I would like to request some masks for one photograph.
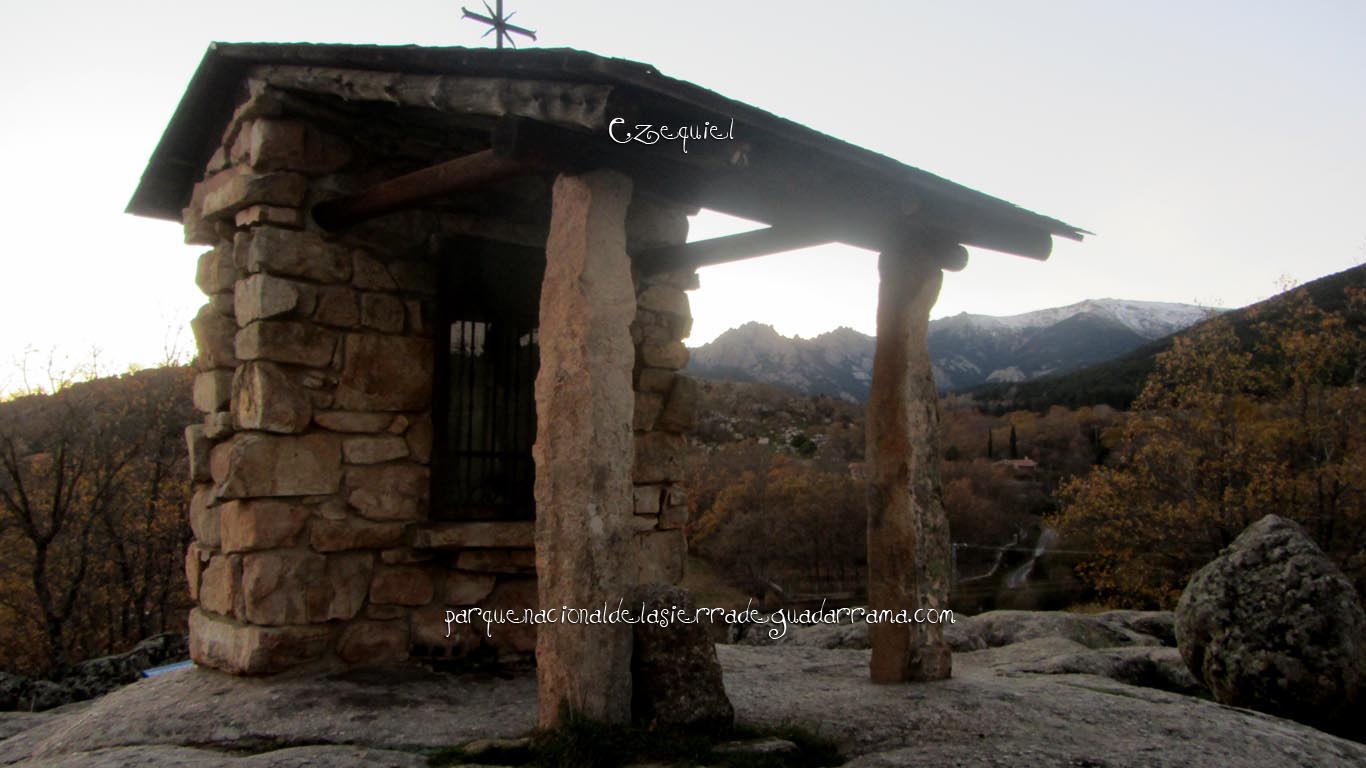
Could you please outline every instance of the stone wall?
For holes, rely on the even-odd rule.
[[[237,110],[183,217],[188,241],[213,246],[200,258],[196,281],[210,299],[191,323],[199,350],[193,400],[206,418],[187,429],[195,489],[190,516],[195,539],[186,558],[187,579],[198,606],[191,615],[191,654],[200,663],[240,674],[267,674],[314,660],[337,659],[347,663],[395,661],[408,656],[413,608],[432,602],[440,575],[412,545],[413,528],[427,517],[430,454],[432,447],[432,279],[425,234],[368,228],[333,237],[320,232],[306,213],[311,205],[351,181],[361,161],[353,144],[290,115],[271,94],[257,92]]]
[[[634,429],[635,433],[634,510],[639,573],[636,582],[677,584],[683,579],[687,550],[685,532],[688,508],[684,486],[687,442],[684,434],[694,426],[698,392],[697,381],[677,372],[687,365],[688,351],[682,341],[690,331],[692,322],[686,290],[697,288],[695,272],[637,276],[637,313],[631,329],[636,348]]]
[[[307,214],[313,204],[449,155],[451,150],[380,141],[341,118],[255,83],[237,109],[183,216],[187,242],[211,246],[199,261],[196,280],[209,299],[191,323],[199,350],[193,400],[205,419],[186,428],[195,491],[189,514],[194,536],[185,560],[189,589],[198,606],[191,614],[191,655],[201,664],[240,674],[267,674],[308,663],[373,664],[419,656],[445,658],[485,651],[501,656],[530,654],[535,648],[534,627],[502,625],[489,638],[479,626],[455,626],[447,637],[446,608],[530,608],[537,600],[532,522],[431,522],[430,513],[434,312],[433,235],[464,232],[536,244],[545,243],[537,214],[398,213],[337,233],[322,232]],[[677,372],[688,360],[682,341],[691,323],[685,290],[695,286],[695,273],[636,277],[638,310],[631,331],[636,348],[634,520],[641,582],[678,582],[685,562],[684,431],[691,426],[697,387]],[[645,203],[633,204],[627,232],[635,246],[680,242],[686,232],[685,212]],[[396,145],[411,154],[395,160]]]

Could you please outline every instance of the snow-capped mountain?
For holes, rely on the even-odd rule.
[[[1148,340],[1160,338],[1190,326],[1209,315],[1210,309],[1196,305],[1111,299],[1085,300],[1065,307],[1050,308],[1011,316],[993,316],[964,313],[931,322],[931,330],[965,325],[983,329],[1007,329],[1021,331],[1051,326],[1078,315],[1092,315],[1111,319]]]
[[[1149,341],[1181,330],[1209,316],[1210,310],[1194,305],[1103,299],[1011,316],[1000,317],[965,313],[930,322],[929,345],[937,383],[945,390],[960,390],[991,381],[1022,381],[1048,374],[1066,372],[1117,357]],[[712,342],[693,349],[689,372],[706,378],[769,382],[812,394],[826,394],[860,402],[866,399],[872,368],[874,338],[845,327],[808,339],[783,337],[767,324],[749,323],[726,332]]]

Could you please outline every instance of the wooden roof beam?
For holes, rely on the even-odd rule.
[[[497,153],[574,172],[605,166],[634,177],[638,186],[659,197],[770,224],[822,231],[827,239],[879,251],[894,247],[911,231],[933,230],[960,243],[1041,260],[1047,259],[1052,249],[1052,235],[1044,229],[976,211],[962,201],[950,200],[926,191],[908,211],[906,195],[881,184],[848,177],[848,172],[814,158],[784,160],[771,169],[761,154],[736,163],[721,142],[701,142],[685,156],[675,147],[613,144],[603,137],[518,118],[504,118],[495,131],[494,148]]]
[[[654,248],[633,255],[633,261],[639,270],[648,274],[680,270],[688,270],[830,243],[836,240],[830,233],[796,227],[777,226],[677,245]]]
[[[475,189],[500,180],[533,171],[542,170],[540,166],[524,158],[503,156],[490,149],[472,153],[381,182],[357,194],[320,203],[314,207],[313,218],[326,230],[337,230],[370,218],[453,193]]]
[[[618,146],[596,136],[523,119],[505,117],[494,132],[492,147],[377,184],[359,194],[318,204],[313,218],[326,229],[337,229],[365,219],[456,192],[472,190],[516,175],[551,170],[574,172],[606,167],[628,174],[644,189],[663,198],[773,224],[773,228],[641,255],[641,264],[650,270],[703,266],[838,241],[880,252],[896,248],[919,231],[934,231],[938,240],[986,248],[1042,260],[1051,253],[1052,236],[1045,230],[982,216],[956,202],[932,198],[925,202],[895,198],[878,187],[845,180],[833,172],[827,182],[787,183],[747,164],[733,165],[727,157],[711,152],[682,153],[662,152],[642,145]]]

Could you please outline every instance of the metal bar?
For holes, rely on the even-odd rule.
[[[535,412],[535,385],[536,371],[534,365],[537,356],[538,330],[532,329],[525,334],[529,343],[521,346],[519,335],[516,357],[515,376],[525,388],[525,393],[516,400],[514,409],[515,443],[522,456],[516,463],[515,475],[517,479],[517,486],[521,491],[518,504],[526,504],[534,495],[533,482],[535,477],[530,470],[534,463],[530,457],[535,436],[531,427]]]
[[[502,328],[502,353],[499,360],[500,367],[499,378],[503,382],[501,403],[495,408],[495,443],[506,455],[520,448],[510,437],[511,419],[511,406],[521,395],[521,389],[515,373],[517,344],[515,327],[511,321],[506,321]],[[516,495],[515,462],[505,456],[499,460],[499,474],[510,483],[513,490],[508,501],[514,500]]]
[[[471,470],[471,492],[474,498],[478,498],[478,490],[483,486],[483,473],[481,460],[471,454],[482,449],[482,438],[485,384],[482,374],[483,355],[474,354],[484,349],[487,335],[479,322],[472,322],[469,391],[469,426],[466,450]]]
[[[497,429],[498,402],[501,386],[499,368],[501,353],[501,342],[498,338],[498,321],[492,321],[486,328],[486,348],[485,369],[487,373],[487,383],[482,387],[484,400],[483,404],[484,434],[482,441],[483,449],[493,453],[497,448]],[[499,460],[492,458],[486,463],[485,472],[486,482],[497,479],[499,472]],[[490,338],[494,339],[493,343],[488,342]]]
[[[448,414],[451,464],[448,468],[452,507],[465,503],[463,478],[464,468],[464,373],[464,320],[459,320],[451,324],[451,333],[452,339],[459,335],[451,361],[451,383],[448,388],[451,401]]]
[[[471,501],[473,482],[473,469],[471,460],[467,454],[472,447],[473,389],[473,367],[474,323],[468,320],[463,322],[462,338],[464,342],[462,347],[464,374],[462,384],[464,388],[464,409],[461,440],[462,460],[464,475],[464,501]]]
[[[512,400],[512,428],[511,433],[514,450],[521,451],[525,449],[529,452],[529,446],[525,446],[523,404],[525,400],[525,394],[520,392],[518,396]],[[524,379],[523,375],[525,348],[520,345],[521,336],[519,334],[514,341],[514,351],[512,357],[512,376],[521,386]],[[515,487],[521,489],[526,481],[523,472],[522,462],[518,460],[513,463],[513,476]]]

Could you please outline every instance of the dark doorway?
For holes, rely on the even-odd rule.
[[[432,518],[439,520],[522,520],[534,518],[534,464],[531,452],[536,433],[534,385],[539,365],[538,326],[540,288],[545,266],[543,250],[465,237],[446,240],[439,251],[434,408],[435,441],[433,453]]]

